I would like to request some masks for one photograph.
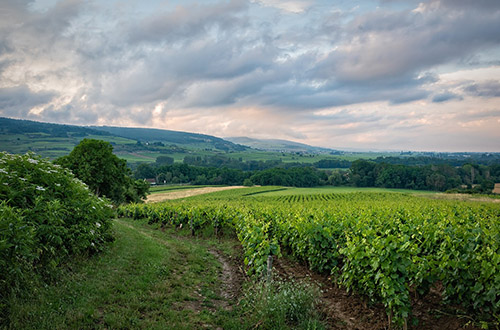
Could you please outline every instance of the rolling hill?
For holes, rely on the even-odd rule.
[[[83,138],[93,138],[108,141],[114,146],[115,153],[131,162],[144,161],[154,161],[159,155],[166,154],[170,155],[177,160],[182,160],[185,154],[192,153],[197,150],[208,152],[241,152],[250,148],[212,136],[201,134],[155,129],[96,126],[92,127],[46,123],[27,120],[20,120],[0,117],[0,151],[5,151],[11,153],[25,153],[31,151],[49,158],[56,158],[68,154]]]
[[[96,130],[117,136],[144,142],[161,142],[165,144],[171,144],[197,146],[203,148],[211,148],[226,151],[243,151],[249,147],[247,147],[230,142],[220,138],[208,135],[160,129],[140,128],[119,127],[105,126],[91,126],[92,129]]]
[[[234,143],[247,146],[255,149],[278,152],[300,152],[318,154],[342,154],[342,152],[332,149],[312,146],[305,144],[286,140],[274,139],[259,139],[244,137],[226,137],[225,140],[230,141]]]

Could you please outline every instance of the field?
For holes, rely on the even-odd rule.
[[[198,195],[214,193],[220,191],[231,190],[232,191],[239,188],[245,188],[242,186],[231,186],[227,187],[198,187],[191,189],[178,189],[172,190],[165,192],[157,192],[148,196],[146,203],[154,203],[163,201],[167,200],[171,200],[185,198]]]
[[[121,210],[124,215],[167,226],[188,226],[193,235],[210,227],[216,233],[229,227],[235,231],[242,246],[248,273],[259,277],[266,273],[266,261],[270,255],[280,259],[283,255],[305,264],[315,273],[329,275],[331,287],[340,286],[361,295],[365,301],[377,304],[384,310],[390,322],[405,328],[434,322],[425,315],[420,315],[419,305],[429,300],[468,315],[471,319],[494,322],[499,309],[500,276],[499,225],[500,206],[496,203],[432,199],[404,192],[356,191],[329,189],[304,190],[275,187],[254,187],[191,197],[179,202],[175,201],[145,206],[139,205],[126,207]]]
[[[11,327],[18,328],[144,328],[189,329],[195,328],[260,329],[386,329],[390,327],[408,329],[474,329],[498,326],[500,281],[500,202],[437,199],[435,194],[401,190],[334,188],[292,188],[272,186],[231,189],[152,204],[135,204],[119,207],[119,219],[114,221],[115,243],[102,253],[87,260],[74,260],[68,266],[71,270],[63,274],[57,282],[39,289],[28,298],[13,301]],[[155,195],[191,191],[194,186],[159,186],[153,188]],[[275,278],[272,282],[260,281],[270,277]],[[306,320],[297,315],[308,315]]]
[[[434,194],[437,192],[400,189],[372,188],[348,187],[336,187],[326,186],[328,187],[308,188],[287,188],[283,190],[276,191],[264,192],[259,195],[264,196],[272,196],[295,195],[311,195],[322,194],[341,193],[364,192],[393,192],[397,193],[420,194]]]

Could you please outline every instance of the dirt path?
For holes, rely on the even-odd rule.
[[[225,300],[221,301],[220,306],[227,310],[232,310],[234,303],[240,295],[242,287],[242,284],[245,278],[244,271],[239,265],[240,261],[225,255],[214,248],[208,250],[220,263],[222,267],[220,278],[221,282],[220,295]]]
[[[345,289],[336,287],[332,283],[331,279],[327,276],[318,274],[311,271],[303,265],[290,261],[285,258],[281,258],[275,261],[275,269],[278,277],[285,279],[306,280],[311,280],[319,286],[322,292],[320,307],[324,315],[329,329],[341,330],[378,330],[389,329],[386,313],[382,305],[378,304],[367,304],[363,297],[348,293]],[[428,294],[425,298],[412,301],[413,307],[413,314],[418,320],[418,325],[409,324],[408,329],[458,330],[456,329],[479,330],[478,328],[468,324],[468,320],[442,311],[443,307],[437,294]],[[392,329],[398,328],[393,325]]]
[[[182,190],[159,193],[149,195],[145,203],[151,203],[183,198],[203,194],[226,190],[244,188],[244,186],[229,186],[227,187],[209,187],[190,189],[182,189]]]

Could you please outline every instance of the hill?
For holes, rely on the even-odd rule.
[[[26,120],[20,120],[0,117],[0,151],[19,154],[32,151],[45,157],[56,158],[68,154],[83,138],[93,138],[108,141],[114,146],[115,153],[131,162],[145,161],[152,162],[160,155],[169,154],[177,160],[182,160],[185,154],[201,151],[206,152],[241,152],[250,148],[212,136],[200,134],[156,129],[111,127],[106,126],[98,127],[99,126],[89,127],[48,123]]]
[[[212,148],[224,151],[243,151],[249,148],[242,145],[238,145],[220,138],[208,135],[160,129],[140,128],[101,126],[91,126],[92,129],[104,132],[110,133],[113,135],[144,142],[159,142],[172,144],[197,146],[203,148]]]
[[[226,137],[225,140],[235,143],[243,145],[256,149],[279,152],[299,152],[303,153],[324,154],[341,154],[343,152],[332,149],[312,146],[305,144],[292,141],[277,139],[259,139],[244,137]]]

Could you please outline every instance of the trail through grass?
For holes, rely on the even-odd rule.
[[[13,313],[11,319],[11,327],[19,329],[98,328],[140,328],[173,329],[214,328],[221,322],[221,317],[217,310],[217,304],[222,299],[217,291],[220,286],[218,278],[220,266],[215,257],[207,251],[205,246],[196,240],[176,239],[159,231],[129,220],[116,220],[114,226],[116,241],[110,248],[101,255],[85,260],[74,261],[58,282],[44,288],[40,288],[29,297],[13,302]]]

